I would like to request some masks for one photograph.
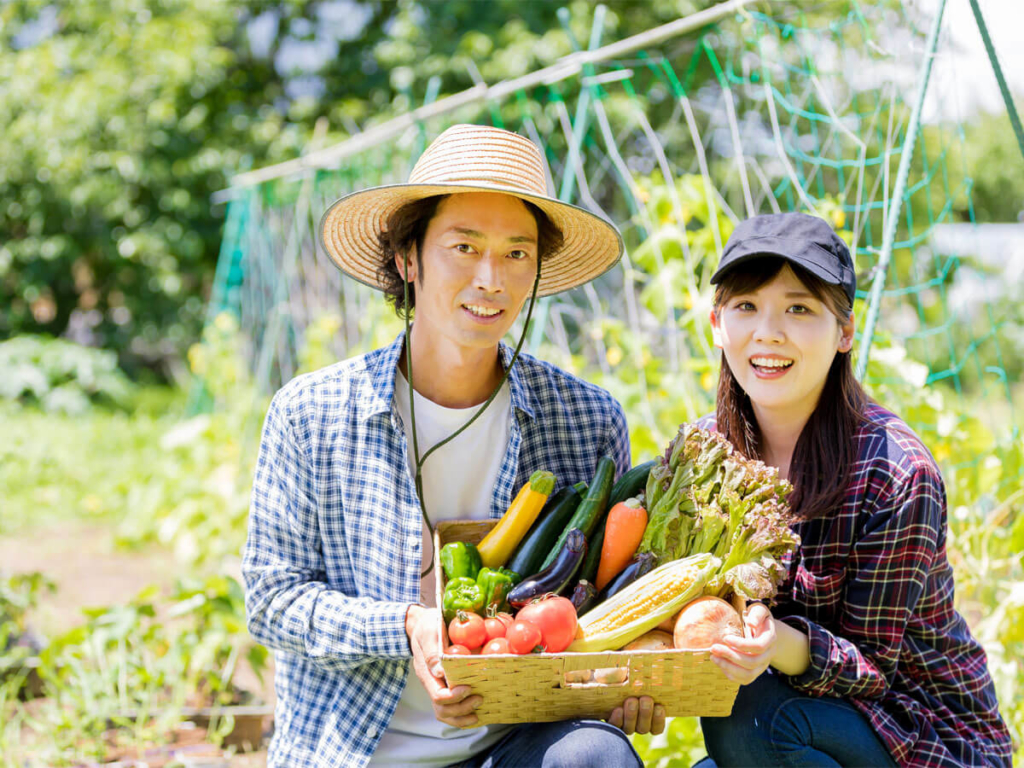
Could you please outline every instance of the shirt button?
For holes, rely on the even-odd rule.
[[[409,549],[415,551],[420,544],[421,538],[417,536],[410,536],[407,540],[407,545]]]
[[[371,727],[367,729],[366,733],[369,738],[374,738],[377,736],[377,732],[376,728],[372,727]]]

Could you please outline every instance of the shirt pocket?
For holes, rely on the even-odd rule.
[[[793,587],[793,598],[795,603],[804,606],[806,618],[823,625],[833,623],[838,616],[845,585],[846,569],[840,566],[833,566],[812,570],[801,564],[797,569]]]

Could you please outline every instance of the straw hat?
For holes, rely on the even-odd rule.
[[[538,296],[554,294],[582,284],[608,271],[620,258],[623,248],[621,236],[612,224],[581,208],[558,201],[547,194],[541,151],[535,144],[520,135],[494,127],[463,124],[452,126],[434,140],[417,161],[407,184],[387,185],[354,192],[334,202],[322,217],[319,232],[323,248],[342,271],[364,284],[380,289],[377,272],[383,258],[378,237],[392,213],[406,204],[430,196],[482,191],[508,194],[527,200],[539,207],[563,233],[563,246],[542,261]]]

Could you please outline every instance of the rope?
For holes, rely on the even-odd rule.
[[[405,324],[405,344],[410,406],[410,417],[413,439],[413,446],[415,465],[415,487],[420,503],[422,518],[430,534],[429,540],[433,541],[434,529],[428,517],[424,498],[422,482],[422,467],[428,457],[437,450],[455,438],[477,420],[497,396],[510,374],[519,355],[527,334],[535,302],[541,274],[541,262],[538,254],[537,269],[529,306],[522,333],[509,364],[497,386],[488,398],[466,423],[446,438],[435,444],[421,457],[419,453],[415,414],[414,395],[414,385],[409,314],[409,285],[407,277],[410,264],[408,250],[405,255],[405,272],[403,276],[403,290],[405,302],[404,316]],[[433,570],[433,552],[428,567],[421,572],[421,579],[425,577]]]

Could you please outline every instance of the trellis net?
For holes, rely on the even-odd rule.
[[[464,106],[413,124],[399,136],[375,143],[364,135],[359,152],[342,152],[332,166],[233,190],[209,317],[233,317],[245,346],[248,366],[262,392],[270,392],[298,373],[390,342],[402,325],[377,293],[343,276],[320,249],[315,234],[320,215],[335,198],[360,188],[404,181],[424,145],[454,122],[488,123],[527,135],[544,150],[551,193],[603,215],[620,226],[628,250],[619,267],[585,287],[541,301],[528,334],[527,350],[608,388],[624,405],[630,418],[635,459],[652,456],[681,423],[712,410],[717,368],[708,319],[711,297],[709,279],[735,222],[755,213],[800,210],[824,216],[853,247],[858,275],[858,369],[873,394],[924,433],[946,471],[985,463],[994,445],[1018,440],[1011,388],[987,281],[963,279],[978,268],[969,259],[934,247],[930,235],[938,223],[974,218],[969,171],[960,158],[964,134],[951,107],[957,78],[948,31],[891,6],[832,3],[827,21],[782,7],[777,16],[741,11],[702,29],[617,58],[584,64],[580,72]],[[596,18],[591,44],[599,44],[601,18]]]

